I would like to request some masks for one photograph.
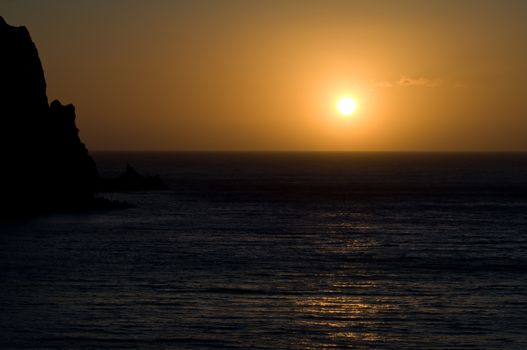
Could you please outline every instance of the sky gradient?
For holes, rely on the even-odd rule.
[[[46,75],[49,98],[75,104],[81,137],[90,150],[317,150],[384,151],[527,151],[527,1],[223,1],[49,0],[5,0],[0,3],[0,13],[10,25],[26,25],[39,51]],[[353,96],[359,107],[351,118],[341,118],[335,108],[338,96]]]

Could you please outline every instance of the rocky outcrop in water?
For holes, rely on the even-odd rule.
[[[53,101],[49,106],[46,91],[46,84],[43,70],[37,50],[26,27],[11,27],[0,17],[0,110],[0,186],[2,206],[0,217],[7,217],[59,209],[71,209],[89,207],[94,203],[94,194],[97,178],[97,169],[85,146],[80,140],[75,122],[75,110],[73,105],[63,105],[58,101]]]
[[[141,191],[164,190],[170,189],[162,180],[159,175],[147,176],[139,174],[130,164],[126,164],[126,171],[116,178],[103,179],[99,179],[98,185],[97,187],[100,192],[122,192]]]

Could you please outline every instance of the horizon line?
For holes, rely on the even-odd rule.
[[[182,149],[168,150],[143,149],[145,150],[131,149],[94,149],[87,152],[102,153],[130,153],[134,152],[141,153],[458,153],[462,154],[473,153],[485,153],[489,154],[493,153],[498,154],[527,153],[527,150],[231,150],[227,149],[217,150],[209,150],[205,149],[201,150],[186,150]]]

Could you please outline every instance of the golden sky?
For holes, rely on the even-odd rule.
[[[527,1],[447,1],[374,1],[297,1],[195,0],[189,1],[83,0],[25,1],[5,0],[0,3],[0,13],[11,25],[26,25],[38,47],[48,83],[48,98],[75,104],[81,136],[90,150],[350,150],[354,151],[527,150]],[[343,118],[336,110],[337,99],[343,96],[351,96],[359,107],[349,118]]]

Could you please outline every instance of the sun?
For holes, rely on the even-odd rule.
[[[348,116],[354,113],[357,108],[357,104],[356,101],[349,97],[343,97],[338,100],[336,107],[339,113],[344,116]]]

